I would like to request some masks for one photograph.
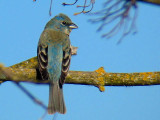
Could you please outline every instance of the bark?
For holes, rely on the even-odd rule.
[[[97,70],[88,72],[89,71],[69,71],[69,73],[66,79],[65,83],[68,84],[75,84],[88,85],[92,85],[98,87],[100,91],[104,91],[105,90],[104,86],[135,86],[154,85],[159,85],[160,83],[160,72],[153,72],[133,73],[107,73],[102,67]],[[36,69],[37,67],[37,61],[36,57],[30,59],[25,61],[6,68],[1,65],[0,68],[0,79],[1,83],[6,81],[23,82],[27,82],[41,84],[48,84],[49,82],[48,80],[44,81],[43,81],[39,79],[39,75]]]

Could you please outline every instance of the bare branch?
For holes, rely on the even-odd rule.
[[[113,26],[111,30],[107,31],[106,33],[101,36],[105,38],[110,38],[114,36],[122,30],[122,34],[118,42],[118,45],[122,40],[123,38],[132,33],[133,34],[137,33],[136,32],[136,28],[135,24],[137,15],[137,4],[135,3],[140,2],[149,3],[151,4],[160,5],[160,0],[106,0],[106,1],[103,5],[103,6],[102,10],[90,14],[98,16],[100,16],[99,18],[90,20],[91,23],[98,23],[100,22],[101,24],[97,31],[99,31],[103,29],[110,23],[112,23]],[[73,14],[76,15],[83,13],[85,14],[90,12],[93,10],[95,2],[95,0],[83,0],[85,4],[81,5],[77,5],[77,8],[81,8],[83,9],[79,12]],[[80,0],[76,0],[72,3],[62,3],[62,5],[66,6],[70,5],[74,5]],[[51,16],[52,2],[52,0],[51,0],[49,12],[50,17]],[[132,14],[132,7],[134,11],[134,12],[133,16]],[[85,10],[88,8],[89,8],[89,10]],[[131,15],[133,17],[130,19]],[[32,0],[35,1],[37,0]]]
[[[52,11],[51,13],[52,9],[52,1],[54,0],[51,0],[50,5],[49,14],[51,17],[52,13]]]
[[[77,8],[82,8],[82,11],[80,12],[75,13],[74,15],[77,15],[83,13],[87,13],[91,11],[92,11],[93,8],[95,3],[95,0],[84,0],[84,5],[77,5]],[[77,0],[74,1],[76,2],[72,3],[63,3],[61,4],[65,6],[68,5],[74,5],[79,1]],[[91,8],[89,10],[85,11],[86,8],[90,7],[91,5]],[[89,3],[87,6],[87,2],[89,1]]]
[[[122,39],[126,36],[131,33],[136,33],[134,32],[135,24],[135,19],[137,15],[137,9],[136,0],[116,0],[118,1],[111,0],[107,0],[107,2],[102,6],[105,7],[101,10],[97,12],[90,14],[93,15],[100,16],[99,18],[95,19],[90,19],[90,22],[93,23],[97,23],[101,22],[101,24],[99,28],[98,27],[98,31],[102,30],[107,25],[111,23],[114,27],[106,33],[101,36],[107,38],[113,37],[116,34],[123,28],[123,31],[122,36],[118,42],[119,43],[120,43]],[[136,9],[134,11],[133,19],[132,17],[130,20],[131,11],[132,8]]]
[[[73,5],[77,3],[79,1],[77,0],[74,1],[76,2],[72,3],[62,3],[62,5],[65,5],[63,6],[68,5]]]
[[[160,0],[138,0],[138,1],[150,4],[159,5],[160,5]]]
[[[20,83],[14,82],[16,86],[20,88],[32,101],[33,99],[33,102],[37,104],[47,111],[47,106],[46,106],[39,100],[31,94],[28,90],[23,87]]]

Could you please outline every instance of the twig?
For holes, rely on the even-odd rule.
[[[27,96],[37,104],[41,106],[43,109],[47,110],[47,107],[39,100],[31,94],[28,90],[23,87],[20,83],[14,82],[16,86],[20,88]]]
[[[87,0],[84,0],[84,5],[77,5],[78,8],[82,8],[82,11],[80,12],[74,13],[74,15],[79,15],[77,14],[85,13],[85,14],[90,12],[91,10],[92,12],[93,7],[94,9],[95,0],[90,0],[88,1],[90,1],[90,2],[87,6],[87,2],[88,0]],[[79,1],[77,0],[74,1],[76,2],[72,3],[63,3],[61,4],[65,6],[68,5],[74,5]],[[91,6],[90,10],[89,10],[85,11],[86,8],[88,7]]]
[[[116,1],[112,0],[108,0],[105,4],[104,2],[104,9],[97,12],[95,12],[89,15],[95,15],[102,16],[102,17],[95,19],[90,19],[91,24],[92,23],[96,23],[100,22],[102,23],[98,29],[96,30],[98,31],[102,30],[104,27],[110,23],[114,23],[114,27],[106,33],[101,36],[106,38],[108,38],[107,39],[112,37],[116,35],[122,28],[124,29],[122,35],[123,36],[119,39],[118,43],[120,43],[123,38],[132,32],[135,33],[133,31],[135,27],[135,23],[137,15],[137,9],[136,0],[120,0]],[[130,21],[129,16],[131,12],[130,12],[133,7],[135,10],[135,14],[134,12],[133,18],[131,22],[128,21]],[[118,23],[115,24],[115,21]],[[120,21],[118,22],[116,21]]]
[[[66,5],[72,5],[76,4],[78,0],[74,0],[76,1],[73,3],[63,3],[61,4],[65,6]]]
[[[44,114],[43,114],[39,120],[42,120],[46,117],[47,113],[47,109]]]
[[[51,13],[52,9],[52,1],[54,0],[51,0],[49,12],[50,17],[52,15],[52,11]]]

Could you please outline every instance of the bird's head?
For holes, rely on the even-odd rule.
[[[49,28],[50,29],[57,30],[55,31],[60,31],[68,35],[69,35],[73,28],[74,29],[78,28],[78,26],[72,22],[70,18],[66,15],[61,13],[61,14],[58,15],[53,18],[46,24],[45,29]]]

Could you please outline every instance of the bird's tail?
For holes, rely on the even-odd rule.
[[[53,113],[58,112],[62,114],[65,114],[66,110],[66,109],[63,96],[63,90],[58,83],[53,83],[55,84],[50,84],[49,87],[49,99],[48,110],[48,114],[55,114]]]

